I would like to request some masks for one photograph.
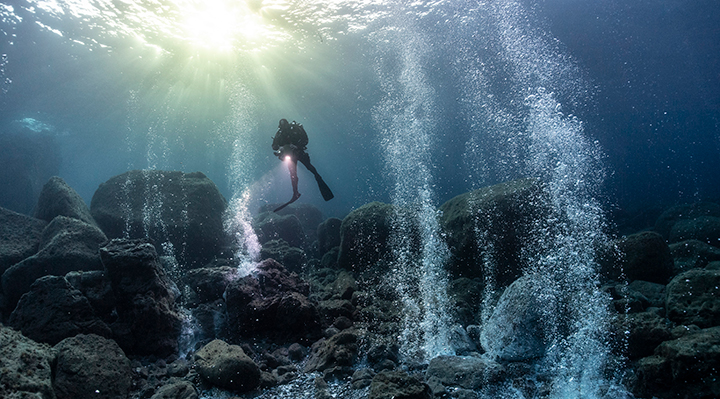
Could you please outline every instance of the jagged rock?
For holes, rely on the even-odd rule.
[[[433,378],[440,382],[444,385],[476,390],[487,384],[499,381],[503,379],[506,373],[504,367],[498,363],[488,359],[473,357],[443,356],[439,356],[431,360],[426,371],[426,380]]]
[[[350,270],[363,271],[387,255],[389,250],[388,242],[392,228],[391,223],[394,213],[394,209],[392,205],[376,202],[372,202],[353,211],[344,218],[341,227],[341,241],[338,262],[339,266]]]
[[[104,270],[76,272],[71,272],[65,275],[68,282],[85,296],[95,312],[96,315],[107,322],[112,320],[112,312],[116,305],[115,297],[109,280],[106,276]]]
[[[163,270],[153,245],[144,240],[114,239],[99,250],[116,299],[118,319],[111,327],[120,346],[128,353],[142,355],[151,355],[166,356],[177,351],[178,339],[181,326],[181,317],[177,310],[175,302],[175,293],[177,289]]]
[[[26,258],[31,256],[38,252],[41,234],[47,224],[45,221],[20,214],[4,208],[0,208],[0,276],[10,267]]]
[[[694,324],[702,328],[714,327],[720,325],[720,270],[693,269],[676,276],[666,287],[666,305],[667,317],[676,323],[684,325]]]
[[[197,296],[197,300],[201,303],[212,302],[222,298],[226,288],[229,283],[239,278],[239,272],[237,267],[227,266],[222,266],[218,267],[209,267],[194,269],[187,272],[182,278],[183,283],[192,289]]]
[[[30,291],[21,298],[15,310],[11,313],[8,323],[28,337],[36,341],[53,345],[64,339],[82,333],[93,333],[108,337],[111,333],[110,328],[96,316],[86,297],[79,291],[73,288],[65,278],[60,276],[45,276],[35,281],[31,287]]]
[[[720,396],[720,344],[720,327],[713,327],[685,335],[677,339],[664,342],[655,349],[654,355],[640,359],[636,368],[637,382],[633,392],[639,397],[686,398],[708,398]]]
[[[702,216],[692,219],[687,219],[681,220],[674,224],[670,232],[669,241],[673,243],[691,239],[702,241],[715,247],[720,247],[720,217],[712,216]]]
[[[294,214],[284,215],[279,215],[273,212],[266,212],[258,215],[254,221],[253,225],[259,241],[263,245],[268,242],[274,240],[284,240],[290,247],[302,247],[307,239],[301,223],[299,219]]]
[[[88,224],[96,226],[96,222],[91,215],[90,210],[77,192],[73,189],[60,177],[53,176],[42,188],[34,214],[36,218],[50,222],[57,216],[64,216],[80,220]]]
[[[148,237],[158,244],[169,242],[173,248],[173,254],[163,248],[162,255],[175,255],[182,265],[186,265],[190,268],[202,267],[216,257],[228,243],[223,224],[223,216],[227,207],[227,203],[213,182],[200,172],[186,173],[177,171],[135,170],[113,177],[99,186],[92,199],[90,209],[95,220],[109,238],[143,238]]]
[[[150,399],[196,399],[199,397],[194,387],[190,382],[182,380],[174,381],[160,387]]]
[[[716,261],[720,261],[720,249],[703,242],[696,240],[688,240],[670,244],[669,246],[674,262],[674,276],[685,271],[696,268],[704,268],[709,262]]]
[[[275,240],[271,240],[263,244],[260,254],[260,260],[273,259],[279,262],[291,272],[301,272],[307,260],[306,252],[299,248],[290,246],[287,242],[282,239]]]
[[[318,312],[315,306],[308,300],[309,286],[294,273],[290,273],[280,264],[272,259],[268,259],[258,264],[254,273],[234,281],[227,286],[225,294],[229,324],[235,333],[242,334],[270,336],[301,340],[313,339],[318,336],[320,328],[320,321]]]
[[[529,275],[518,279],[505,289],[496,307],[481,334],[481,345],[491,355],[506,361],[520,361],[535,358],[541,356],[545,353],[545,340],[542,326],[543,310],[546,305],[541,299],[540,284],[536,277]]]
[[[431,399],[431,392],[429,386],[418,379],[402,371],[382,371],[373,377],[370,388],[368,399]]]
[[[342,219],[331,217],[322,222],[317,228],[318,248],[318,252],[321,256],[328,252],[331,249],[335,247],[339,247],[341,243],[341,233]]]
[[[51,367],[55,358],[55,353],[47,344],[40,344],[24,336],[11,328],[0,325],[0,397],[10,399],[36,398],[41,399],[56,399],[52,384],[52,371]]]
[[[448,268],[455,277],[482,278],[482,274],[488,259],[492,259],[495,269],[495,280],[499,287],[505,287],[520,276],[525,260],[521,253],[531,237],[539,227],[538,223],[548,211],[546,196],[542,183],[536,179],[522,179],[483,188],[454,197],[439,208],[441,212],[440,224],[446,235],[446,240],[452,254]]]
[[[14,307],[21,295],[29,290],[32,283],[38,278],[48,275],[62,276],[72,271],[79,271],[102,270],[102,265],[98,251],[99,246],[107,240],[106,236],[96,227],[76,219],[63,216],[58,216],[45,227],[41,236],[39,252],[7,269],[2,276],[3,291],[7,297],[10,306]]]
[[[247,356],[241,347],[234,345],[230,345],[221,340],[216,339],[211,342],[195,353],[194,358],[197,371],[203,380],[212,385],[225,389],[238,392],[246,392],[251,390],[258,386],[260,382],[260,370],[257,364]]]
[[[652,355],[656,347],[661,343],[673,338],[671,330],[673,325],[669,320],[651,311],[625,314],[619,314],[615,322],[615,328],[619,336],[627,340],[627,357],[633,360]]]
[[[686,204],[672,207],[664,211],[658,218],[655,224],[655,230],[659,233],[666,239],[670,239],[670,234],[675,224],[683,220],[689,220],[705,216],[720,217],[720,204],[705,202],[698,202],[700,203]]]
[[[115,341],[95,335],[87,335],[81,334],[74,337],[65,339],[56,345],[54,349],[57,353],[57,357],[53,387],[58,399],[70,399],[103,398],[112,399],[129,397],[132,382],[131,365],[129,360]]]
[[[304,367],[304,372],[311,372],[320,371],[320,372],[345,370],[348,375],[353,372],[350,370],[357,360],[358,352],[358,342],[359,340],[357,331],[350,329],[338,333],[328,339],[323,339],[312,345],[310,357]]]

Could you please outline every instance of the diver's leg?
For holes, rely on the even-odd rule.
[[[310,163],[310,159],[308,154],[304,152],[298,156],[298,160],[312,173],[314,174],[317,183],[320,191],[325,201],[329,201],[331,199],[335,196],[319,174],[314,166]]]
[[[305,166],[307,170],[311,172],[315,177],[317,179],[321,178],[315,167],[311,164],[309,154],[308,154],[304,152],[298,156],[298,160]]]
[[[288,167],[290,174],[291,181],[293,192],[293,200],[295,200],[301,196],[298,190],[298,185],[297,164],[297,160],[292,160],[288,162]]]

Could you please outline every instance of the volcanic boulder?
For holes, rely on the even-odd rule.
[[[58,216],[49,224],[45,228],[41,236],[39,252],[10,267],[2,276],[3,291],[7,296],[10,306],[14,307],[21,295],[29,290],[33,282],[38,278],[48,275],[61,276],[73,271],[103,270],[98,250],[100,245],[107,240],[106,236],[96,227],[76,219],[63,216]]]
[[[88,335],[81,334],[74,337],[65,339],[53,347],[57,354],[53,387],[58,399],[88,399],[93,398],[106,399],[125,398],[129,396],[132,380],[131,363],[122,350],[115,341],[92,334]]]
[[[543,311],[546,305],[541,299],[542,282],[532,275],[528,275],[518,279],[505,289],[496,307],[482,332],[480,339],[483,348],[491,355],[504,360],[513,361],[520,361],[535,358],[541,356],[545,353],[545,335],[542,327]]]
[[[720,326],[720,270],[692,269],[676,276],[666,287],[666,307],[667,317],[678,324],[687,325],[694,324],[702,328]]]
[[[230,345],[221,340],[216,339],[212,341],[195,353],[194,358],[197,371],[203,380],[214,386],[233,391],[240,392],[250,391],[259,385],[261,373],[257,364],[249,357],[245,353],[242,348],[236,345]]]
[[[612,280],[620,280],[620,276],[624,273],[628,281],[643,280],[666,285],[673,273],[674,264],[670,249],[661,235],[655,232],[647,231],[625,237],[616,241],[614,246],[620,254],[606,253],[601,261],[604,274]]]
[[[495,279],[499,286],[506,286],[520,276],[523,265],[522,249],[530,242],[531,235],[543,227],[539,223],[549,211],[545,190],[541,182],[536,179],[522,179],[483,188],[454,197],[438,208],[441,212],[440,224],[446,236],[446,241],[452,254],[449,264],[449,270],[457,277],[465,277],[470,278],[481,277],[488,259],[492,259],[496,273]]]
[[[27,398],[50,399],[56,398],[52,385],[52,372],[51,365],[55,359],[55,355],[51,348],[45,344],[40,344],[28,338],[11,328],[0,325],[0,398]]]
[[[139,238],[150,237],[155,243],[172,243],[173,253],[181,263],[193,268],[204,266],[220,253],[228,243],[223,224],[223,216],[227,207],[227,203],[213,182],[200,172],[186,173],[177,171],[135,170],[113,177],[99,186],[92,199],[90,209],[95,220],[109,238],[122,238],[127,233],[129,238]],[[171,255],[165,247],[162,255]]]
[[[318,247],[318,254],[321,256],[333,248],[341,245],[341,232],[342,220],[337,218],[328,218],[317,227]]]
[[[80,220],[91,225],[97,225],[91,215],[90,210],[77,192],[73,189],[60,177],[54,176],[44,185],[39,197],[37,206],[34,215],[37,218],[50,222],[57,216],[64,216]]]
[[[60,276],[45,276],[35,281],[31,287],[30,291],[21,298],[16,308],[10,316],[8,324],[21,331],[26,336],[36,341],[53,345],[68,337],[72,337],[80,333],[92,333],[107,336],[111,335],[110,328],[96,316],[86,297],[79,291],[73,288],[65,278]]]
[[[4,208],[0,208],[0,276],[8,268],[24,259],[33,255],[38,252],[41,234],[47,224],[45,221],[20,214]]]
[[[316,306],[308,300],[309,286],[294,273],[290,273],[280,264],[271,258],[258,264],[256,271],[252,274],[231,282],[227,287],[225,293],[229,325],[239,335],[259,335],[299,340],[310,340],[316,338],[320,331],[320,318]]]
[[[361,271],[371,266],[384,257],[389,253],[389,241],[392,228],[391,224],[394,213],[394,209],[392,205],[376,202],[371,202],[353,211],[344,218],[341,227],[341,234],[340,251],[338,259],[339,266],[350,270]]]
[[[115,295],[118,320],[111,325],[117,341],[126,352],[132,354],[166,356],[177,351],[178,339],[181,326],[181,318],[175,303],[177,289],[163,270],[153,245],[144,240],[114,239],[100,249],[101,258]]]
[[[676,339],[663,342],[655,350],[654,355],[640,359],[636,368],[637,382],[633,392],[639,397],[684,398],[708,398],[720,395],[720,327],[713,327],[688,334]]]

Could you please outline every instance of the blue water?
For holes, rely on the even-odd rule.
[[[720,198],[720,6],[712,1],[640,1],[536,0],[388,2],[382,1],[229,1],[87,2],[26,0],[0,3],[0,180],[0,206],[29,213],[45,180],[59,174],[89,203],[98,184],[130,169],[202,171],[216,183],[233,210],[226,226],[239,248],[240,265],[248,271],[260,248],[249,221],[261,205],[287,201],[292,194],[286,168],[272,155],[270,143],[280,117],[303,123],[310,139],[307,152],[336,197],[324,203],[311,174],[299,166],[301,202],[316,205],[327,216],[341,217],[371,200],[396,204],[391,241],[397,288],[408,315],[400,339],[404,361],[422,363],[437,355],[452,353],[445,264],[449,255],[438,226],[438,207],[445,201],[468,190],[532,175],[548,185],[552,210],[553,234],[541,231],[527,251],[534,267],[526,272],[547,279],[548,306],[567,310],[564,318],[547,322],[557,328],[543,367],[553,376],[553,397],[601,397],[616,381],[606,377],[610,351],[600,334],[608,325],[607,300],[596,288],[593,244],[604,240],[612,222],[609,215],[682,202]],[[489,319],[494,299],[493,258],[487,258],[482,320]],[[420,230],[420,253],[414,253],[406,239],[415,228]],[[148,192],[148,223],[162,205]]]

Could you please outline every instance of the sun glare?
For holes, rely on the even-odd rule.
[[[268,27],[263,23],[261,16],[249,9],[246,2],[242,2],[226,0],[201,0],[192,3],[185,12],[185,24],[187,37],[193,44],[222,51],[230,51],[237,47],[258,47],[257,41],[268,31]]]

